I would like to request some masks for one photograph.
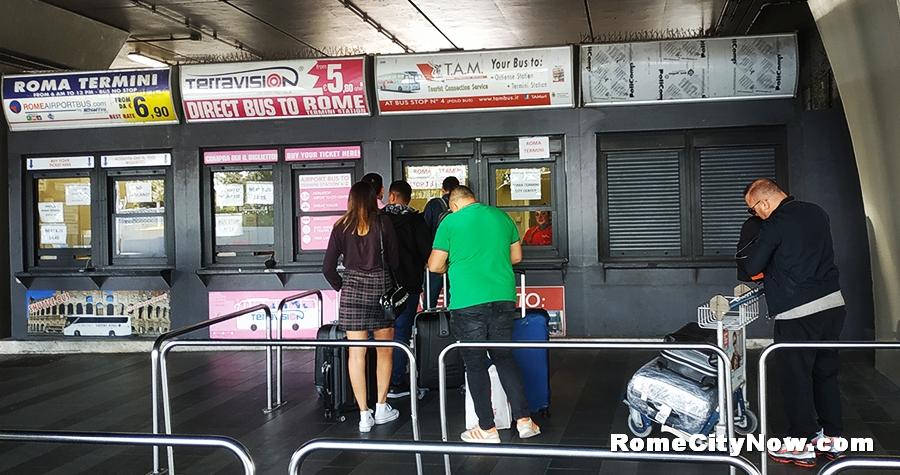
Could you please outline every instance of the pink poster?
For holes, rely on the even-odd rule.
[[[298,180],[299,204],[300,210],[304,212],[316,212],[337,211],[343,213],[346,209],[351,183],[351,173],[341,173],[339,174],[299,175]]]
[[[314,295],[297,300],[287,302],[281,316],[283,336],[286,339],[314,339],[318,328],[324,323],[329,323],[337,318],[338,294],[332,290],[323,290],[323,304],[320,308],[318,298]],[[269,305],[274,317],[279,303],[282,299],[304,292],[299,290],[290,290],[286,291],[234,291],[209,293],[209,316],[213,318],[262,304]],[[210,339],[265,339],[266,324],[264,311],[258,311],[210,326]],[[273,335],[277,329],[273,324]],[[322,321],[320,319],[320,310],[322,314]]]
[[[301,250],[323,250],[327,249],[327,245],[335,222],[342,216],[340,215],[333,215],[329,216],[302,216],[300,219],[300,228]]]
[[[210,151],[204,152],[204,162],[206,165],[219,164],[242,163],[277,162],[278,158],[278,154],[277,150],[241,150],[239,151]]]
[[[285,161],[291,161],[331,160],[349,160],[361,158],[361,146],[355,146],[314,147],[308,148],[285,149]]]

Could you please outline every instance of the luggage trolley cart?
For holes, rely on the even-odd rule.
[[[658,357],[637,371],[630,382],[624,401],[629,407],[628,427],[635,436],[644,437],[650,434],[654,422],[659,423],[662,431],[672,433],[683,438],[696,434],[708,435],[716,426],[720,412],[717,386],[705,386],[686,379],[666,369]],[[746,335],[744,328],[758,317],[761,289],[752,289],[743,284],[735,288],[735,296],[728,297],[717,295],[708,302],[698,307],[697,322],[701,328],[716,329],[717,345],[724,349],[730,358],[729,368],[733,383],[734,419],[734,430],[741,434],[752,434],[758,427],[758,418],[749,408],[747,397],[747,382],[745,361],[746,351]]]

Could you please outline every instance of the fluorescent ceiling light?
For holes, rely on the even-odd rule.
[[[131,53],[126,56],[131,60],[143,64],[150,67],[160,68],[169,67],[166,63],[150,58],[139,53]]]

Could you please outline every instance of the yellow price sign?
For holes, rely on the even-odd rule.
[[[146,122],[171,122],[177,120],[170,91],[149,91],[145,92],[123,95],[116,98],[116,102],[122,115],[122,120],[127,123]]]

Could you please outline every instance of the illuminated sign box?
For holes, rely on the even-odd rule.
[[[376,94],[380,114],[426,113],[574,107],[573,64],[571,46],[560,47],[476,52],[382,56],[376,56],[375,79]]]
[[[139,125],[175,124],[179,122],[174,109],[171,87],[171,71],[167,69],[144,69],[136,70],[19,75],[4,76],[2,87],[3,107],[11,131],[62,129]]]

